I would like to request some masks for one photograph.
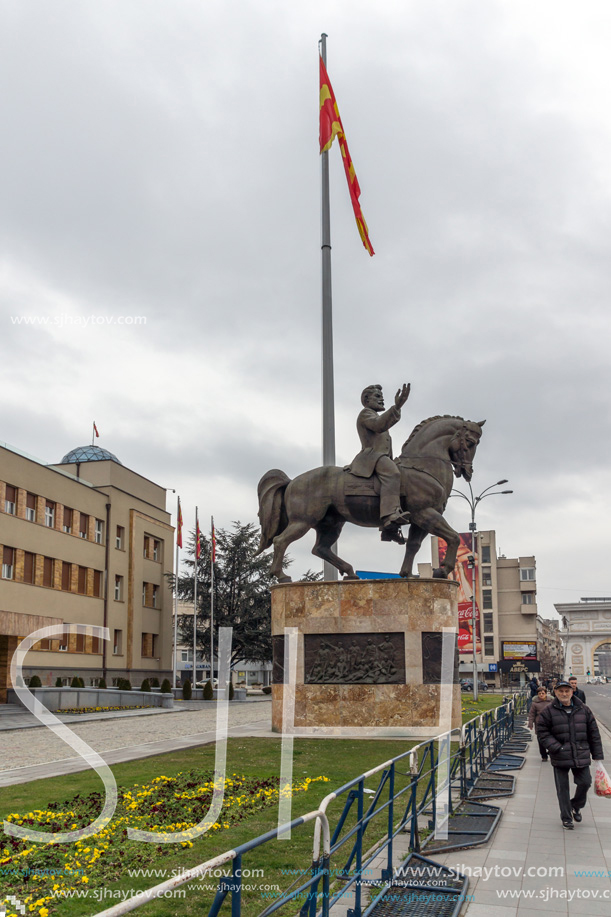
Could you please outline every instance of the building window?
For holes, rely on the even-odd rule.
[[[493,614],[489,612],[483,613],[484,632],[489,633],[493,631]]]
[[[124,550],[124,543],[125,529],[121,526],[117,526],[116,531],[116,549],[120,550]]]
[[[68,635],[65,631],[59,638],[59,643],[58,650],[61,652],[68,652]]]
[[[95,541],[98,545],[103,543],[103,521],[96,518],[95,523]]]
[[[482,570],[482,586],[486,586],[488,587],[492,586],[492,575],[490,570]]]
[[[51,642],[49,637],[38,642],[33,648],[34,650],[39,651],[51,651]]]
[[[43,566],[43,586],[48,587],[53,587],[53,559],[49,557],[44,557]]]
[[[5,512],[8,514],[15,515],[16,511],[17,491],[16,487],[6,484],[5,503]]]
[[[71,564],[67,562],[62,562],[62,591],[71,591]]]
[[[33,584],[35,583],[35,553],[24,552],[24,583]]]
[[[522,593],[522,604],[527,605],[531,605],[535,604],[535,593]]]
[[[92,638],[91,649],[91,654],[101,654],[101,638],[93,636]]]
[[[143,556],[146,558],[150,557],[149,556],[149,550],[150,540],[148,536],[144,536],[143,551]]]
[[[45,506],[45,525],[48,527],[53,528],[55,523],[55,503],[47,500]]]
[[[3,579],[14,579],[14,571],[15,549],[10,547],[4,546],[3,551],[2,576]]]
[[[87,539],[88,535],[89,516],[85,514],[81,513],[80,515],[79,528],[79,534],[82,539]]]
[[[182,650],[184,651],[181,651],[181,656],[182,662],[186,662],[189,661],[189,653],[190,652]]]
[[[122,655],[123,651],[122,646],[122,641],[123,631],[115,629],[113,639],[113,655]]]
[[[75,648],[75,652],[80,653],[85,653],[85,635],[81,633],[77,633],[76,635]]]
[[[481,545],[481,563],[491,564],[491,558],[490,545]]]
[[[153,656],[153,634],[149,633],[142,633],[141,642],[141,657],[152,658]]]
[[[152,585],[152,608],[159,608],[159,585]]]
[[[483,600],[483,609],[490,609],[493,607],[492,594],[492,590],[483,590],[482,594]]]
[[[26,496],[26,521],[36,522],[36,495],[28,492]]]
[[[80,595],[86,595],[87,591],[87,568],[79,565],[78,572],[78,584],[77,588]]]
[[[491,636],[484,636],[484,656],[494,656],[494,638]]]
[[[123,601],[123,577],[115,574],[114,597],[114,601]]]
[[[524,568],[520,568],[520,581],[535,581],[535,567],[526,567]]]
[[[153,540],[153,561],[161,561],[161,542],[158,540]]]
[[[94,569],[93,576],[93,595],[98,598],[102,597],[102,572]]]
[[[73,509],[64,506],[63,523],[63,529],[64,533],[71,534],[72,530],[73,520]]]
[[[143,582],[142,593],[142,603],[145,607],[147,604],[147,588],[148,584],[145,582]]]

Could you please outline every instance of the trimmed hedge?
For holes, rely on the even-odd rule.
[[[192,690],[191,683],[188,679],[182,687],[182,692],[183,700],[187,701],[191,699],[192,695]]]

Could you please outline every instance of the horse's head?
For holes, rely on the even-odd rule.
[[[464,477],[467,481],[471,480],[473,472],[473,458],[481,437],[485,420],[480,422],[464,421],[456,431],[450,443],[449,451],[456,477]]]

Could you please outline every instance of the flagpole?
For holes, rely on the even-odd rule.
[[[211,550],[210,554],[211,562],[211,582],[210,605],[210,657],[211,663],[210,670],[211,686],[213,686],[214,670],[214,582],[214,555],[215,551],[214,546],[215,538],[213,517],[211,515]]]
[[[192,685],[194,689],[197,681],[196,674],[197,639],[197,585],[198,563],[199,547],[198,543],[199,539],[198,512],[197,506],[195,510],[196,528],[195,563],[194,570],[194,610],[193,633],[193,680]]]
[[[323,466],[334,466],[336,462],[335,451],[334,386],[331,259],[330,205],[329,152],[324,150],[321,154],[321,246],[322,268],[322,420]],[[338,570],[326,560],[324,566],[324,580],[337,580]],[[325,69],[327,65],[326,43],[327,35],[322,32],[320,42],[320,53]]]
[[[172,688],[177,688],[177,626],[178,604],[178,580],[179,558],[179,533],[180,499],[178,496],[177,501],[177,517],[176,538],[175,561],[175,577],[174,600],[174,623],[173,666],[173,675]]]
[[[91,444],[92,446],[94,445],[95,433],[95,420],[92,425],[92,440]]]

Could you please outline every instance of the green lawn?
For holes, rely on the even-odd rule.
[[[472,692],[462,692],[461,697],[462,715],[463,723],[472,719],[476,716],[489,710],[502,705],[503,701],[503,695],[483,692],[479,693],[477,702],[474,702]]]
[[[315,809],[324,797],[358,775],[408,750],[417,743],[402,740],[294,739],[293,783],[322,776],[329,777],[329,782],[313,783],[307,792],[299,792],[292,801],[292,818]],[[166,876],[129,876],[121,868],[112,870],[104,888],[113,893],[146,889],[170,877],[173,870],[189,868],[275,828],[277,824],[278,808],[276,804],[229,828],[199,837],[189,850],[173,844],[158,848],[153,861],[143,866],[168,871]],[[262,868],[265,874],[250,881],[258,888],[243,891],[243,917],[255,917],[272,902],[262,897],[263,885],[278,885],[285,891],[295,878],[282,871],[307,869],[312,857],[313,824],[294,830],[291,840],[274,840],[244,857],[243,868]],[[94,771],[37,781],[1,789],[0,794],[0,817],[11,813],[26,813],[74,798],[100,792],[102,784]],[[154,778],[191,770],[213,771],[215,746],[201,747],[120,764],[112,768],[120,790],[148,783]],[[235,773],[254,778],[277,776],[280,770],[281,739],[232,738],[227,741],[227,774]],[[161,899],[141,907],[137,913],[147,917],[184,917],[206,914],[215,892],[199,885],[216,886],[219,880],[211,877],[183,887],[188,895],[183,899]],[[49,906],[49,917],[89,917],[118,902],[117,896],[95,900],[92,889],[89,899],[68,899]],[[468,693],[462,694],[463,722],[484,711],[499,705],[501,695],[481,695],[476,706]],[[366,836],[365,851],[386,833],[386,814],[381,814],[370,826]],[[403,766],[397,767],[396,790],[409,785],[408,759]],[[345,796],[329,805],[329,813],[332,830],[343,808]],[[350,842],[332,862],[332,868],[341,869],[351,846]],[[0,898],[17,890],[0,874]],[[375,791],[379,780],[377,775],[367,780],[366,787]],[[354,820],[352,812],[343,833],[349,830]],[[124,845],[129,846],[149,847],[125,840]],[[229,914],[230,902],[228,897],[223,912]],[[298,911],[297,905],[289,913]]]

